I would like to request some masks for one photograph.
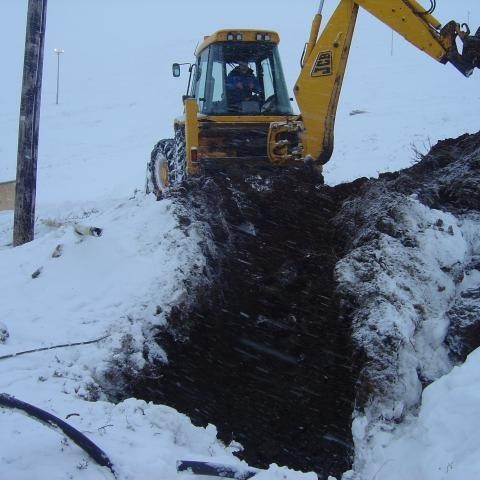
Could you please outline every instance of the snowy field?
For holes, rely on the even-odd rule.
[[[171,62],[191,61],[196,43],[215,29],[232,26],[262,27],[277,30],[288,84],[293,88],[300,56],[317,3],[309,0],[247,0],[237,3],[214,0],[163,0],[50,0],[48,7],[38,172],[36,238],[33,243],[11,249],[13,212],[0,212],[0,357],[26,350],[104,338],[98,342],[0,359],[0,390],[51,412],[81,430],[108,453],[116,467],[119,480],[177,478],[175,463],[179,458],[242,465],[233,455],[236,445],[224,446],[217,440],[215,427],[194,428],[186,417],[167,407],[130,399],[116,405],[107,401],[107,394],[115,383],[112,373],[117,365],[127,365],[134,371],[142,367],[144,349],[153,358],[164,354],[151,340],[151,329],[162,324],[170,306],[183,295],[182,281],[201,268],[204,261],[199,251],[200,231],[179,228],[170,200],[156,201],[143,195],[145,168],[152,147],[158,139],[171,136],[173,118],[181,114],[181,99],[187,80],[171,78]],[[326,183],[335,184],[411,165],[416,150],[425,153],[437,140],[479,131],[480,72],[465,80],[453,67],[437,64],[367,14],[360,15],[338,112],[334,155],[325,170]],[[462,366],[455,368],[425,389],[419,415],[393,434],[379,432],[372,451],[364,453],[366,480],[373,478],[451,479],[470,480],[480,478],[478,406],[480,399],[480,354],[477,349]],[[113,477],[110,472],[97,466],[77,447],[54,432],[11,410],[0,409],[0,478],[19,480],[37,478],[84,480]],[[15,178],[19,100],[21,83],[27,0],[3,0],[0,27],[2,74],[0,93],[0,182]],[[443,23],[451,19],[470,23],[473,31],[480,25],[479,0],[438,0],[435,14]],[[314,473],[297,473],[274,465],[258,479],[315,479]],[[101,237],[80,236],[73,230],[76,223],[104,229]],[[55,105],[57,47],[65,48],[61,58],[60,105]],[[365,433],[359,421],[353,426],[357,440]],[[458,255],[459,242],[445,246],[451,255]],[[327,12],[337,2],[326,0]],[[354,110],[365,110],[363,115],[349,115]],[[59,257],[51,257],[59,244]]]

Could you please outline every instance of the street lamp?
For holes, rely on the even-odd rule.
[[[61,48],[55,48],[54,51],[57,55],[57,79],[56,98],[56,102],[57,106],[59,102],[59,87],[60,67],[60,54],[64,53],[64,50]]]

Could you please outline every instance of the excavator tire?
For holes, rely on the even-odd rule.
[[[185,143],[185,125],[175,125],[174,150],[172,165],[172,171],[173,183],[178,186],[182,181],[186,179],[186,166]]]
[[[175,139],[163,139],[158,142],[152,150],[150,162],[147,165],[146,180],[146,184],[145,188],[146,194],[152,193],[156,195],[157,199],[162,198],[167,189],[170,187],[179,185],[186,177],[185,152],[185,132],[183,124],[179,126],[175,125]]]
[[[165,189],[170,187],[172,162],[174,151],[174,139],[162,139],[157,143],[152,151],[150,161],[147,165],[146,180],[146,194],[153,193],[157,198],[161,198]]]

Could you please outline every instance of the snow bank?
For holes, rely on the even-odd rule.
[[[345,207],[344,215],[348,215],[364,201],[362,213],[365,222],[353,242],[354,250],[337,264],[337,276],[342,293],[352,300],[355,305],[353,337],[366,361],[361,373],[362,383],[357,400],[363,408],[369,403],[368,411],[375,417],[380,414],[388,419],[401,419],[405,411],[418,403],[422,388],[422,382],[432,381],[452,368],[443,342],[449,325],[445,314],[456,291],[456,272],[466,263],[467,245],[454,217],[450,214],[430,209],[413,198],[376,192],[369,198],[362,198]]]
[[[236,461],[216,437],[216,429],[212,426],[205,428],[194,428],[189,419],[168,407],[149,404],[139,400],[129,399],[116,405],[102,401],[90,402],[76,400],[73,396],[51,390],[35,400],[46,409],[53,412],[84,433],[107,453],[114,465],[119,480],[148,480],[154,478],[176,478],[176,459],[193,458],[198,460],[215,459],[220,462],[226,460],[231,464]],[[61,436],[29,418],[14,411],[0,410],[2,426],[0,437],[2,443],[1,468],[3,477],[18,480],[29,480],[35,478],[93,480],[114,478],[109,470],[96,464],[78,447],[65,437]]]
[[[352,429],[355,445],[354,469],[343,476],[345,480],[379,478],[397,479],[410,478],[431,480],[440,478],[475,479],[480,475],[477,410],[479,369],[474,360],[480,353],[476,350],[465,365],[453,368],[453,361],[463,361],[465,355],[479,343],[472,330],[471,344],[465,345],[465,332],[477,323],[480,281],[479,254],[480,222],[477,199],[467,188],[478,176],[478,151],[477,136],[457,140],[471,143],[469,154],[459,159],[456,141],[445,142],[428,161],[398,175],[387,176],[375,182],[362,181],[361,194],[345,203],[337,221],[344,229],[344,237],[349,253],[337,263],[336,273],[345,311],[353,317],[353,337],[357,347],[356,360],[360,370],[359,387]]]
[[[480,418],[478,414],[478,406],[480,402],[480,348],[469,355],[466,362],[430,385],[423,391],[421,408],[417,418],[411,418],[392,432],[377,431],[375,435],[370,441],[370,452],[360,478],[385,478],[391,480],[417,479],[454,480],[472,480],[480,478],[480,464],[478,446],[480,442]]]
[[[184,295],[183,282],[185,278],[194,279],[204,262],[198,246],[199,237],[195,226],[179,228],[171,200],[156,201],[142,195],[127,200],[104,203],[41,208],[36,225],[36,240],[13,250],[9,245],[11,237],[11,212],[0,215],[0,262],[2,266],[0,314],[2,321],[3,343],[0,350],[1,356],[38,348],[108,337],[98,343],[50,350],[0,360],[0,391],[13,395],[65,419],[100,445],[108,453],[118,469],[120,479],[173,477],[176,458],[195,455],[205,458],[231,456],[217,440],[215,428],[195,429],[186,417],[169,408],[131,399],[116,405],[100,400],[119,393],[122,370],[139,371],[151,357],[162,357],[163,353],[152,339],[156,328],[164,323],[166,312]],[[0,409],[2,417],[0,469],[5,478],[66,478],[112,478],[108,471],[101,472],[80,449],[62,437],[16,412]],[[72,227],[78,222],[104,229],[101,237],[79,236]],[[41,271],[36,278],[31,278],[34,271]],[[52,257],[54,251],[61,255]]]
[[[192,227],[188,235],[180,228],[172,211],[172,203],[168,201],[157,202],[142,196],[123,201],[84,206],[70,209],[40,209],[35,241],[15,249],[3,248],[0,252],[3,274],[0,279],[0,288],[3,298],[1,305],[2,319],[8,329],[10,336],[3,349],[6,354],[22,350],[60,344],[85,341],[108,336],[101,344],[65,350],[53,356],[59,360],[43,376],[50,377],[52,368],[58,373],[65,369],[79,377],[68,388],[74,391],[84,391],[87,381],[90,389],[96,389],[99,384],[119,383],[107,381],[111,367],[140,370],[145,361],[153,357],[161,357],[162,353],[152,338],[155,326],[161,325],[169,308],[179,300],[183,294],[182,279],[193,276],[202,267],[204,259],[198,247],[199,238]],[[77,222],[103,228],[102,237],[79,236],[73,228]],[[7,242],[9,230],[3,229],[2,243]],[[61,256],[51,256],[56,249]],[[37,278],[31,278],[34,272],[38,273]],[[22,292],[22,299],[18,299],[18,292]]]

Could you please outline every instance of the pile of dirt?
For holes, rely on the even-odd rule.
[[[167,327],[158,332],[158,340],[168,357],[168,364],[150,365],[142,378],[130,379],[130,395],[169,405],[186,414],[198,425],[215,424],[223,441],[239,441],[245,449],[237,454],[253,466],[264,467],[273,462],[306,471],[315,470],[321,478],[342,473],[351,467],[354,453],[351,430],[352,414],[359,399],[365,405],[372,390],[361,384],[361,373],[369,359],[352,335],[352,320],[361,306],[335,283],[336,263],[358,245],[360,230],[366,235],[399,235],[396,219],[376,209],[376,218],[368,218],[369,211],[362,211],[363,198],[374,195],[381,205],[383,191],[389,200],[414,195],[428,206],[458,213],[479,212],[480,196],[476,187],[480,181],[479,134],[441,142],[418,164],[400,172],[381,175],[379,179],[362,179],[332,188],[325,185],[308,165],[289,169],[266,167],[249,171],[248,165],[223,169],[210,164],[209,173],[198,179],[191,179],[174,192],[179,218],[185,223],[197,222],[205,231],[204,249],[208,262],[205,283],[191,290],[191,298],[171,311]],[[470,321],[453,328],[451,335],[463,337]],[[469,339],[469,350],[480,344],[479,338]],[[389,355],[389,345],[379,345],[383,355]]]
[[[478,187],[480,179],[480,158],[479,154],[480,142],[480,132],[476,134],[465,134],[455,139],[447,139],[439,142],[418,162],[411,167],[394,173],[387,173],[380,175],[378,183],[382,183],[387,189],[407,195],[416,194],[421,202],[432,208],[450,212],[456,215],[478,213],[480,209],[480,191]]]
[[[411,167],[397,172],[381,174],[378,180],[357,179],[358,190],[356,194],[350,197],[338,214],[336,221],[337,226],[342,233],[346,251],[350,251],[361,243],[381,234],[401,237],[405,232],[399,230],[398,226],[401,222],[395,219],[389,206],[400,204],[402,200],[412,195],[429,208],[451,213],[460,222],[471,219],[478,222],[480,215],[480,132],[475,134],[465,134],[457,138],[439,141],[430,151]],[[466,359],[467,355],[480,345],[480,296],[479,289],[474,288],[463,292],[456,298],[447,314],[450,324],[445,341],[452,359],[456,363],[461,363]],[[459,284],[469,272],[480,269],[480,256],[473,251],[468,263],[452,274],[455,278],[455,283]],[[381,211],[374,212],[368,211],[367,205],[371,205],[374,197],[377,204],[382,204]],[[414,238],[404,238],[404,242],[416,243]],[[439,222],[437,228],[441,230],[448,228]]]

